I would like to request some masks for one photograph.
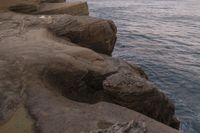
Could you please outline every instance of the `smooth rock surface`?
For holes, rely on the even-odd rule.
[[[41,3],[60,3],[65,2],[65,0],[40,0]]]
[[[0,3],[0,10],[6,10],[10,8],[12,6],[20,5],[24,5],[31,6],[29,5],[33,6],[37,6],[38,5],[40,1],[38,0],[1,0]]]
[[[179,123],[174,116],[174,107],[163,93],[148,80],[146,75],[141,69],[122,60],[113,58],[106,55],[96,53],[95,51],[106,54],[111,54],[116,40],[116,28],[112,21],[99,19],[90,17],[75,17],[68,15],[38,16],[23,15],[9,13],[1,13],[0,18],[0,94],[0,122],[4,123],[10,119],[18,108],[18,105],[25,102],[25,106],[32,117],[35,121],[37,131],[43,133],[68,133],[84,131],[88,132],[102,128],[107,128],[113,124],[119,122],[126,122],[145,118],[149,126],[149,130],[153,133],[159,133],[162,129],[164,133],[175,133],[179,131],[173,129],[142,115],[130,110],[136,110],[168,125],[178,128]],[[151,130],[151,126],[156,128]],[[118,106],[119,105],[124,106],[125,108]],[[110,103],[119,104],[114,105]]]
[[[33,120],[29,115],[26,109],[22,104],[21,106],[19,106],[15,113],[13,115],[11,119],[7,122],[1,125],[0,126],[0,133],[35,133],[34,128],[34,122]]]
[[[89,11],[88,7],[87,2],[72,2],[68,3],[47,3],[41,4],[36,12],[33,13],[36,14],[42,14],[46,15],[61,14],[78,15],[80,16],[85,15],[89,15]]]
[[[87,2],[82,1],[78,2],[66,2],[62,0],[23,0],[1,0],[0,3],[0,11],[9,10],[20,13],[35,14],[51,15],[56,14],[61,14],[76,15],[80,16],[85,15],[89,15],[89,11],[88,7]]]

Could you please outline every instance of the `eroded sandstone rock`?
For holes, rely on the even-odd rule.
[[[0,10],[7,10],[11,7],[14,6],[12,7],[16,7],[18,4],[19,6],[19,7],[16,8],[19,9],[21,7],[22,7],[22,9],[23,11],[25,7],[27,11],[29,6],[30,8],[31,6],[31,10],[34,6],[35,7],[41,2],[38,0],[1,0],[0,3]],[[24,6],[21,6],[19,5],[23,5]]]
[[[14,14],[17,16],[13,16],[9,14],[5,13],[3,14],[2,15],[2,20],[5,16],[5,19],[11,17],[11,21],[16,21],[15,25],[17,24],[23,26],[24,30],[28,27],[40,26],[43,25],[48,28],[51,32],[60,38],[66,39],[80,46],[89,48],[97,52],[105,54],[111,55],[115,45],[117,28],[111,20],[98,19],[93,17],[82,16],[78,16],[62,15],[58,16],[54,15],[50,16],[43,16],[45,15],[40,16],[20,15]]]
[[[76,15],[80,16],[85,15],[89,15],[89,11],[88,7],[87,2],[72,2],[68,3],[46,3],[40,4],[39,9],[38,7],[37,11],[31,13],[36,14],[52,15],[55,14],[63,14]]]
[[[20,15],[12,13],[2,13],[0,16],[0,73],[0,90],[1,94],[0,111],[1,115],[0,120],[3,123],[11,118],[13,113],[17,110],[19,103],[25,102],[25,106],[37,125],[35,128],[42,133],[63,133],[64,131],[68,133],[84,131],[92,131],[102,127],[107,128],[115,123],[131,121],[132,119],[137,120],[144,117],[137,114],[127,108],[141,112],[155,119],[173,127],[178,128],[179,122],[174,119],[174,107],[169,101],[165,95],[158,90],[147,78],[144,72],[135,65],[131,65],[122,60],[113,58],[106,55],[96,53],[95,51],[102,53],[111,54],[116,38],[116,30],[114,24],[110,21],[97,19],[90,17],[75,17],[67,15],[41,16]],[[156,133],[161,131],[164,133],[172,133],[177,131],[158,123],[151,119],[145,117],[146,121],[149,125],[160,126],[156,129],[149,127],[152,133]],[[128,108],[120,107],[116,105],[106,103],[98,105],[102,101],[114,103]],[[104,40],[111,40],[107,44]],[[11,107],[8,107],[9,103],[13,103]],[[92,49],[85,48],[80,46],[88,47]],[[112,45],[112,50],[108,45]],[[103,30],[99,28],[103,26]],[[102,47],[101,51],[97,51]]]
[[[11,7],[10,5],[9,10],[22,13],[32,13],[37,11],[38,10],[38,6],[34,4],[17,4],[12,6]]]
[[[35,133],[34,126],[34,120],[31,118],[26,109],[23,105],[19,105],[19,106],[16,111],[11,118],[11,119],[3,124],[0,125],[0,133]]]
[[[116,35],[117,29],[113,22],[109,20],[98,20],[94,18],[90,17],[90,18],[84,16],[78,17],[69,18],[62,16],[64,17],[56,17],[54,18],[54,22],[50,24],[49,29],[58,36],[68,38],[72,41],[71,42],[75,43],[83,47],[86,47],[91,49],[97,52],[109,55],[111,55],[112,52],[114,48],[116,40]]]
[[[101,129],[94,131],[89,132],[91,133],[147,133],[146,125],[145,122],[139,121],[129,121],[131,122],[121,123],[117,123],[106,129]]]
[[[67,2],[67,3],[63,0],[24,0],[3,0],[1,1],[0,2],[0,11],[5,10],[9,10],[20,13],[33,14],[41,14],[45,15],[62,14],[76,15],[80,16],[85,15],[89,15],[89,11],[88,7],[87,2],[82,1],[78,2]]]
[[[57,3],[66,2],[66,0],[39,0],[43,3]]]

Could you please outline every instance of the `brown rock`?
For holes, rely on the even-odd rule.
[[[33,7],[33,6],[37,6],[39,4],[39,0],[27,0],[29,1],[25,0],[1,0],[0,3],[0,10],[4,10],[8,9],[12,6],[16,7],[18,5],[19,5],[19,7],[17,7],[19,9],[20,6],[20,5],[24,5],[22,6],[23,10],[25,7],[27,11],[29,6],[30,8],[31,6],[31,11]],[[23,6],[26,5],[27,5],[27,7]]]
[[[116,36],[115,33],[114,24],[110,21],[87,17],[74,17],[67,15],[41,16],[20,15],[11,13],[2,13],[0,16],[1,23],[0,24],[0,88],[1,95],[0,110],[0,121],[3,123],[11,118],[13,113],[17,110],[17,106],[24,101],[28,111],[34,119],[37,125],[36,129],[42,133],[53,133],[89,131],[95,130],[102,127],[106,128],[114,123],[131,121],[132,119],[137,120],[144,118],[147,125],[151,125],[149,128],[150,133],[158,133],[162,131],[164,133],[175,133],[177,131],[146,117],[128,109],[111,104],[113,103],[139,111],[155,119],[174,127],[179,124],[178,121],[174,122],[174,107],[169,101],[164,94],[158,91],[158,88],[148,81],[144,72],[135,65],[131,65],[119,59],[116,59],[103,54],[99,54],[93,51],[93,46],[105,47],[106,45],[102,39],[109,39],[115,41]],[[88,46],[92,45],[91,49],[79,47],[82,43]],[[111,102],[100,104],[101,101]],[[104,26],[102,31],[98,26]],[[89,36],[95,38],[88,38],[85,34]],[[99,35],[100,39],[93,35]],[[108,37],[108,33],[113,34]],[[93,25],[91,29],[90,25]]]
[[[62,17],[55,17],[54,16],[53,21],[54,22],[49,25],[49,29],[55,34],[60,37],[67,38],[71,40],[71,42],[75,43],[83,47],[86,47],[91,49],[97,52],[109,55],[111,55],[112,51],[113,51],[116,40],[116,34],[117,30],[116,27],[112,21],[108,20],[100,20],[95,18],[82,16],[80,17],[70,17],[64,16]]]
[[[85,15],[89,15],[89,12],[87,2],[71,2],[69,3],[45,3],[40,5],[38,10],[33,14],[41,14],[48,15],[57,14],[61,14],[78,15],[80,16]]]
[[[13,115],[11,119],[9,119],[9,121],[4,124],[1,124],[0,127],[0,133],[35,133],[34,128],[34,122],[31,118],[26,109],[23,105],[20,105],[16,111]]]
[[[10,10],[15,12],[31,14],[52,14],[61,14],[78,15],[87,15],[89,14],[87,2],[69,2],[67,3],[63,0],[28,0],[30,1],[24,0],[2,0],[0,3],[0,11],[3,10]]]
[[[65,0],[39,0],[43,3],[58,3],[65,2]]]
[[[37,5],[33,4],[19,4],[15,5],[11,6],[10,5],[9,10],[21,13],[32,13],[37,11],[38,9]]]
[[[179,123],[177,119],[174,116],[175,112],[174,111],[174,105],[167,99],[165,95],[160,92],[158,88],[144,78],[139,78],[134,75],[130,73],[122,73],[120,72],[107,77],[103,84],[105,92],[109,95],[109,100],[115,103],[129,108],[144,114],[161,122],[171,126],[175,128],[179,128]]]

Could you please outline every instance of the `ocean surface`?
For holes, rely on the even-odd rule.
[[[118,27],[118,40],[113,55],[114,57],[118,57],[125,60],[138,65],[146,72],[150,79],[152,81],[160,87],[161,89],[170,99],[176,105],[176,114],[181,123],[181,129],[186,133],[200,133],[200,0],[88,0],[91,16],[99,17],[107,19],[112,19]]]

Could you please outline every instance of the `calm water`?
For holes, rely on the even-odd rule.
[[[94,16],[114,20],[118,28],[118,40],[113,56],[121,58],[133,63],[137,64],[143,68],[151,80],[157,84],[162,90],[176,105],[176,113],[181,122],[181,128],[186,133],[200,133],[200,0],[88,0],[91,16]]]

